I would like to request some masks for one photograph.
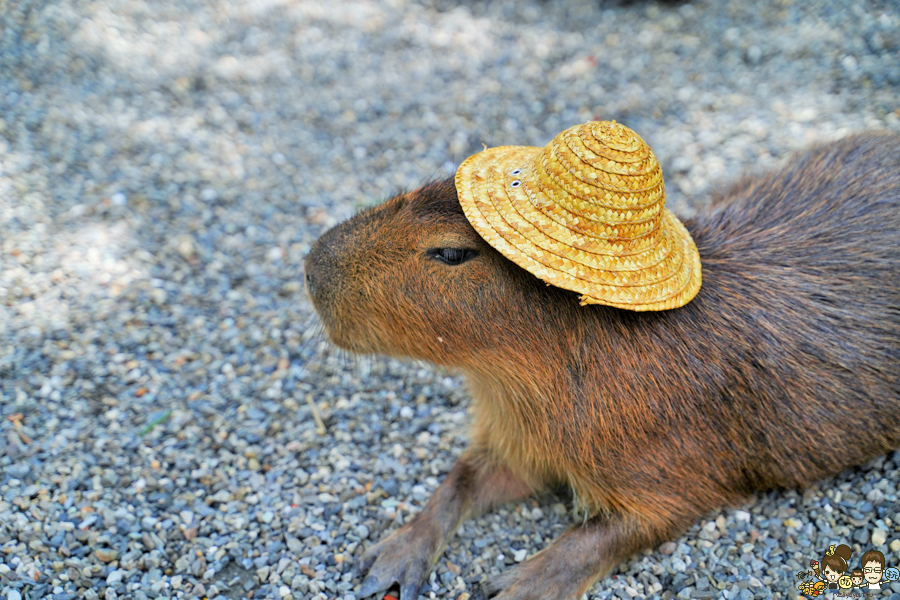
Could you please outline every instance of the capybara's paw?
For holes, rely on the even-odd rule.
[[[473,597],[496,600],[574,600],[580,597],[592,578],[585,578],[584,574],[554,560],[552,556],[545,551],[536,555],[527,561],[485,582]]]
[[[418,596],[419,589],[428,576],[441,548],[441,539],[439,533],[426,521],[413,522],[406,525],[382,541],[367,549],[360,559],[359,572],[369,571],[359,591],[360,597],[364,598],[373,594],[387,590],[395,583],[401,587],[400,600],[415,600]]]

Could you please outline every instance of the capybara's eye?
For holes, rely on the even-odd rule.
[[[477,250],[454,248],[436,248],[428,250],[427,255],[449,265],[458,265],[479,255]]]

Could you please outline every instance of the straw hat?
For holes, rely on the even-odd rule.
[[[461,204],[468,220],[483,238],[506,257],[549,284],[582,294],[581,304],[603,304],[636,311],[658,311],[684,306],[697,294],[701,285],[701,268],[698,250],[684,225],[665,206],[664,186],[661,168],[650,148],[634,131],[613,121],[589,122],[563,131],[545,147],[502,146],[485,150],[466,159],[456,173],[455,182]]]

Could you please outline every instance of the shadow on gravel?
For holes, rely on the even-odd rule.
[[[247,598],[248,591],[254,591],[258,587],[255,583],[249,590],[244,589],[244,584],[249,581],[253,581],[254,570],[250,569],[246,569],[236,562],[229,562],[222,570],[217,573],[216,578],[229,584],[229,589],[223,592],[223,596],[229,600],[242,600]],[[232,585],[229,583],[235,579],[240,578]]]

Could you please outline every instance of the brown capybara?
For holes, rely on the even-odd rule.
[[[578,598],[595,581],[634,553],[673,538],[705,514],[762,490],[800,487],[900,447],[900,135],[884,133],[850,137],[797,157],[778,173],[746,178],[685,223],[702,256],[703,286],[685,307],[659,312],[635,312],[601,305],[579,306],[578,294],[549,286],[499,254],[477,234],[462,212],[452,178],[393,198],[333,228],[320,238],[305,261],[308,292],[332,342],[350,351],[421,359],[460,370],[468,381],[475,413],[471,444],[422,511],[392,535],[365,551],[359,566],[369,572],[359,591],[364,597],[399,583],[402,600],[414,599],[453,531],[465,518],[556,484],[568,485],[589,517],[526,562],[483,584],[483,594],[506,600]]]

